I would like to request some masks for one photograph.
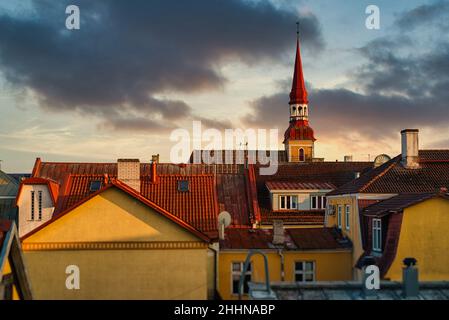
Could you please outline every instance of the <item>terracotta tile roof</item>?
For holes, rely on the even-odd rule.
[[[216,237],[217,228],[218,224],[217,219],[218,213],[218,206],[215,185],[215,180],[213,175],[158,175],[159,182],[155,184],[151,183],[150,177],[144,177],[141,181],[141,194],[145,197],[196,228],[206,233],[212,233]],[[189,181],[189,192],[178,192],[178,181],[185,180]]]
[[[138,192],[124,183],[120,181],[115,179],[111,179],[108,184],[99,190],[89,195],[89,196],[78,202],[77,202],[75,206],[69,208],[65,211],[55,216],[50,220],[46,222],[22,237],[22,240],[27,238],[63,216],[90,199],[107,190],[113,187],[115,187],[125,192],[139,201],[152,208],[156,211],[177,224],[182,227],[191,232],[203,240],[209,242],[211,238],[205,233],[191,225],[182,219],[169,212],[155,203],[148,199]]]
[[[336,188],[333,184],[325,182],[306,182],[284,181],[269,181],[265,183],[267,184],[266,185],[269,190],[319,190],[317,189],[332,190]]]
[[[274,220],[281,220],[287,225],[324,225],[325,214],[324,210],[295,211],[273,211],[269,208],[261,208],[261,225],[272,225]]]
[[[419,163],[420,165],[418,169],[407,169],[402,166],[401,161],[401,154],[380,166],[364,174],[359,178],[344,185],[328,194],[329,195],[334,195],[356,193],[413,193],[434,192],[438,191],[441,187],[449,187],[449,150],[419,150]]]
[[[159,185],[152,186],[150,182],[151,174],[151,164],[142,162],[140,166],[141,173],[142,189],[144,196],[170,211],[183,217],[205,232],[217,232],[215,213],[225,210],[231,213],[233,226],[250,226],[258,212],[258,205],[254,205],[250,195],[251,189],[250,175],[243,165],[218,165],[192,164],[182,165],[163,163],[157,163],[157,173],[160,178]],[[55,216],[92,194],[89,188],[91,182],[97,180],[111,179],[117,178],[117,163],[77,163],[43,162],[38,159],[33,170],[33,177],[55,180],[59,187],[59,196],[55,212]],[[169,201],[174,195],[172,190],[177,190],[176,181],[181,177],[187,177],[192,180],[194,190],[187,195],[183,195],[175,201]],[[213,214],[209,211],[212,207],[211,197],[213,194],[210,190],[215,190],[215,200],[219,203]]]
[[[350,249],[353,245],[348,241],[343,239],[341,234],[333,228],[289,228],[285,229],[285,241],[284,245],[275,245],[272,243],[273,235],[273,229],[228,228],[225,232],[225,239],[220,241],[220,250],[258,249],[275,249],[282,248],[288,250],[323,250]]]

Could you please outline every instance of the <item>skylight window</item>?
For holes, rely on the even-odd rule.
[[[95,180],[97,181],[91,181],[90,184],[89,190],[92,192],[98,191],[101,187],[102,183],[100,180]]]
[[[178,191],[183,192],[188,192],[189,190],[189,181],[187,180],[179,180],[178,183]]]

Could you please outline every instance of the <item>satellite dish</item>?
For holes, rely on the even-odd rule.
[[[391,160],[391,157],[385,154],[381,154],[377,156],[376,157],[374,161],[374,167],[377,167]]]
[[[229,226],[231,223],[232,219],[230,213],[226,211],[222,211],[218,216],[218,224],[219,238],[220,240],[224,240],[225,236],[225,228]]]
[[[226,211],[222,211],[218,216],[218,221],[219,225],[223,225],[224,227],[228,227],[231,223],[232,219],[230,213]]]

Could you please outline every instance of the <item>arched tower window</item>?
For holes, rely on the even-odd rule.
[[[300,117],[302,114],[302,107],[300,107],[298,108],[299,112]]]
[[[299,160],[300,162],[304,162],[305,160],[305,158],[304,149],[300,148],[299,153]]]

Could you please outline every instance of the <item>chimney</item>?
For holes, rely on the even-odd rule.
[[[140,193],[140,163],[139,159],[118,159],[117,162],[118,167],[117,176],[118,180],[119,180],[135,190]]]
[[[154,163],[159,163],[159,154],[155,155],[152,155],[152,158],[151,162]]]
[[[404,298],[414,298],[418,297],[419,293],[418,268],[417,270],[416,266],[417,260],[414,258],[405,258],[403,261],[404,265],[403,272],[403,294]]]
[[[273,220],[273,244],[276,245],[283,245],[285,241],[284,229],[282,220]]]
[[[344,162],[352,162],[353,160],[353,156],[351,155],[345,155],[344,158]]]
[[[159,161],[159,154],[155,155],[152,155],[151,166],[151,183],[155,184],[156,182],[157,184],[157,164]]]
[[[415,169],[419,167],[419,157],[418,153],[419,149],[418,139],[419,131],[418,129],[406,129],[401,131],[401,136],[402,158],[402,164],[405,168],[410,169]]]

